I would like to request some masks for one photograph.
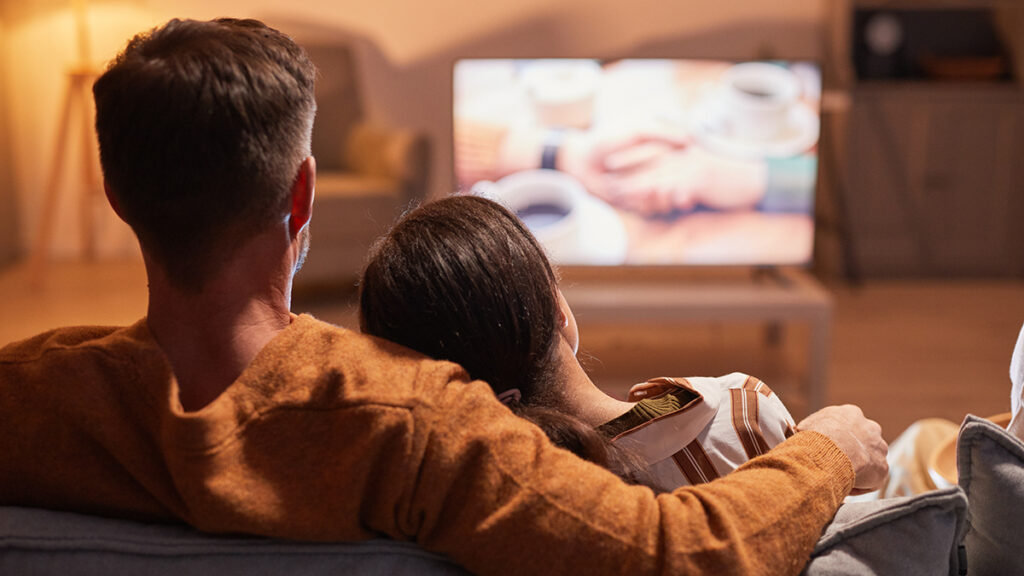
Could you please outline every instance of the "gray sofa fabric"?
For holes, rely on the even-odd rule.
[[[968,414],[961,428],[957,446],[957,456],[959,483],[968,496],[968,529],[965,541],[967,549],[969,574],[978,576],[1024,574],[1024,544],[1020,540],[1024,527],[1024,443],[991,421]]]
[[[113,574],[142,574],[160,576],[187,576],[203,574],[258,576],[288,574],[321,576],[342,574],[383,575],[466,576],[468,572],[442,556],[425,551],[410,543],[381,540],[352,543],[310,543],[252,537],[204,534],[183,525],[151,524],[30,508],[0,507],[0,574],[94,576]],[[959,574],[960,565],[957,550],[964,534],[967,503],[959,487],[911,497],[845,504],[817,543],[804,575],[886,575],[899,576]]]
[[[954,576],[964,573],[960,549],[966,527],[967,500],[959,486],[914,496],[844,504],[812,552],[812,559],[803,574],[807,576],[857,575]]]
[[[205,535],[185,526],[148,524],[45,510],[0,506],[0,575],[19,575],[107,576],[113,574],[143,574],[155,576],[186,576],[203,574],[261,576],[288,574],[320,576],[346,574],[375,575],[466,576],[467,572],[444,557],[424,551],[413,544],[384,540],[333,544],[290,542],[252,537]]]

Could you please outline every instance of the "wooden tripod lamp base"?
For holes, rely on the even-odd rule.
[[[51,170],[46,184],[36,237],[30,258],[30,283],[39,289],[45,285],[47,269],[50,260],[61,186],[65,176],[70,143],[72,117],[77,107],[81,136],[81,153],[79,181],[81,188],[78,200],[78,210],[81,245],[85,259],[94,259],[96,249],[93,207],[102,194],[97,169],[97,148],[93,127],[94,112],[91,96],[91,85],[97,75],[92,70],[80,69],[69,73],[56,139]]]

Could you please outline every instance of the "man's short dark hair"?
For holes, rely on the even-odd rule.
[[[134,38],[93,86],[102,169],[123,216],[136,233],[145,251],[163,267],[171,281],[183,289],[199,291],[212,270],[242,242],[287,213],[289,192],[304,158],[309,155],[314,108],[315,68],[302,49],[288,37],[256,20],[219,19],[210,21],[175,20]]]

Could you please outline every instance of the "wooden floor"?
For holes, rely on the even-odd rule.
[[[856,403],[881,424],[891,440],[911,422],[922,417],[938,416],[960,421],[965,413],[988,415],[1009,410],[1008,361],[1024,317],[1024,281],[923,281],[871,282],[859,288],[831,286],[835,304],[828,398],[829,403]],[[798,417],[804,412],[798,398],[806,359],[802,340],[808,332],[799,326],[784,330],[780,344],[766,344],[763,325],[616,326],[581,323],[581,357],[594,380],[614,394],[621,394],[630,383],[659,375],[715,375],[736,370],[754,374],[774,387]],[[140,264],[132,262],[92,263],[54,263],[44,287],[31,287],[26,269],[18,264],[0,272],[0,345],[63,324],[126,324],[145,314],[147,284]],[[351,294],[334,299],[296,300],[295,311],[309,311],[323,319],[351,327],[356,324]]]

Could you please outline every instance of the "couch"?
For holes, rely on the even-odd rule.
[[[1024,442],[990,420],[968,414],[961,427],[957,442],[958,485],[964,490],[969,502],[967,530],[964,543],[970,574],[978,576],[1024,574],[1024,547],[1018,539],[1024,529]]]
[[[312,247],[303,268],[295,278],[295,288],[299,293],[353,286],[358,278],[369,246],[410,203],[420,200],[427,194],[431,147],[426,136],[415,130],[394,128],[368,118],[360,91],[359,72],[353,50],[344,43],[303,43],[304,47],[320,71],[316,91],[318,107],[313,135],[312,150],[318,168],[313,217],[311,225]]]
[[[185,576],[204,574],[260,576],[281,574],[318,575],[338,574],[460,576],[467,572],[445,558],[425,551],[409,543],[382,540],[332,544],[282,541],[255,537],[202,534],[186,526],[150,524],[39,509],[0,507],[0,574],[94,576],[114,574]],[[959,487],[911,497],[845,504],[819,540],[804,575],[958,575],[962,566],[960,543],[963,538],[966,501]]]

